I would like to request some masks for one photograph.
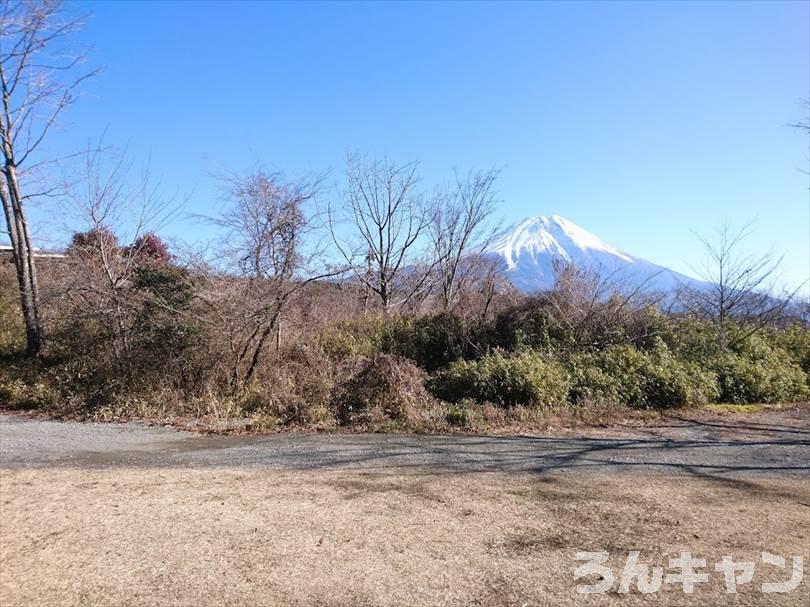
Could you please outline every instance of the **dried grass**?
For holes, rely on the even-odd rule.
[[[379,427],[387,422],[398,422],[412,426],[418,423],[433,400],[424,387],[425,373],[411,362],[393,355],[385,354],[377,354],[367,359],[360,367],[358,371],[337,387],[333,402],[337,417],[341,424],[346,425]]]
[[[0,593],[4,605],[194,606],[293,605],[447,605],[576,605],[584,602],[575,592],[573,555],[579,550],[609,550],[612,568],[619,572],[628,549],[641,549],[643,560],[660,565],[683,548],[713,561],[725,554],[758,560],[760,550],[808,557],[810,488],[801,480],[747,480],[627,475],[392,474],[347,472],[283,472],[232,470],[124,469],[94,470],[2,470],[2,525],[0,529]],[[778,576],[780,571],[759,566],[753,582],[736,595],[727,595],[717,574],[690,597],[668,585],[654,599],[658,605],[763,605],[806,606],[810,593],[808,581],[791,595],[762,595],[757,589],[766,576]],[[634,593],[593,597],[589,605],[648,605],[651,598]]]

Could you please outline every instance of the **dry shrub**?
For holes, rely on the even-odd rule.
[[[25,345],[25,330],[22,316],[19,306],[19,298],[17,294],[17,285],[10,265],[0,259],[0,355],[12,354],[21,351]]]
[[[376,425],[392,421],[413,424],[418,422],[420,418],[431,415],[429,411],[432,400],[424,386],[425,373],[413,364],[402,358],[387,354],[377,354],[365,360],[358,371],[337,387],[332,401],[339,423],[346,425]]]
[[[59,401],[59,396],[41,375],[41,365],[39,361],[27,359],[20,355],[16,357],[3,354],[0,358],[0,404],[11,409],[25,410],[30,409],[46,409],[55,406]]]
[[[268,361],[255,381],[243,391],[238,400],[245,414],[267,416],[276,419],[279,425],[304,425],[326,421],[330,415],[328,408],[337,370],[332,361],[320,349],[296,344],[285,347],[278,352],[274,361]]]

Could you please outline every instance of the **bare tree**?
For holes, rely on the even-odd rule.
[[[160,182],[152,178],[148,168],[134,176],[133,166],[124,153],[114,155],[108,150],[88,146],[76,171],[81,177],[64,186],[66,204],[71,217],[81,221],[83,230],[74,234],[73,239],[67,250],[66,263],[62,266],[63,285],[58,294],[72,310],[73,317],[91,320],[103,328],[109,337],[114,358],[119,361],[129,352],[134,310],[140,303],[132,291],[133,276],[144,254],[154,253],[152,244],[159,242],[151,233],[163,227],[175,217],[182,206],[176,195],[165,196],[160,193]],[[122,241],[132,243],[124,247]]]
[[[471,265],[465,266],[462,280],[458,282],[455,298],[452,309],[454,313],[472,323],[487,323],[494,314],[505,306],[515,305],[520,296],[518,291],[504,273],[502,259],[482,255],[477,257]]]
[[[254,376],[274,332],[279,330],[282,315],[293,297],[311,282],[335,275],[340,271],[315,271],[313,267],[317,251],[306,254],[306,240],[313,227],[305,208],[321,191],[321,180],[317,178],[289,181],[278,175],[257,170],[245,176],[236,175],[224,178],[224,189],[229,206],[215,222],[227,230],[228,253],[242,279],[224,279],[237,295],[232,317],[224,319],[230,325],[232,362],[229,377],[230,386],[249,383]]]
[[[449,194],[436,197],[437,205],[428,228],[434,251],[442,306],[445,311],[450,310],[456,302],[459,291],[476,272],[483,272],[478,262],[492,236],[492,232],[486,233],[486,222],[495,210],[496,202],[493,186],[499,174],[496,169],[486,172],[471,172],[463,178],[457,175],[455,189]]]
[[[0,87],[2,95],[2,108],[0,112],[0,140],[3,152],[2,180],[0,192],[9,238],[12,245],[20,295],[20,302],[25,324],[28,355],[38,355],[44,347],[44,333],[36,266],[30,228],[26,214],[27,202],[36,196],[47,195],[54,190],[46,188],[38,192],[32,184],[31,172],[47,163],[35,157],[41,145],[61,114],[73,101],[77,87],[96,72],[79,72],[86,54],[72,52],[66,40],[81,26],[79,19],[63,19],[62,3],[57,0],[30,1],[2,0],[0,4]]]
[[[492,260],[479,264],[484,272],[476,274],[477,280],[472,283],[478,282],[480,289],[477,290],[479,295],[480,302],[477,320],[483,324],[487,323],[497,295],[501,294],[505,295],[508,299],[513,299],[517,293],[517,289],[514,286],[504,275],[499,265],[499,261]],[[469,293],[465,293],[469,299]]]
[[[637,317],[646,309],[659,304],[663,296],[651,292],[649,287],[656,275],[640,280],[629,280],[620,270],[606,271],[579,268],[567,262],[554,260],[555,287],[543,298],[548,310],[548,316],[552,330],[562,336],[571,350],[598,348],[614,341],[624,339],[633,342],[649,339],[648,327],[641,323],[642,331],[627,331],[636,324]]]
[[[707,286],[687,289],[686,294],[686,306],[690,312],[714,321],[724,329],[728,326],[728,321],[734,320],[742,324],[742,328],[726,336],[729,346],[743,341],[767,325],[780,320],[799,289],[789,292],[777,292],[777,282],[783,259],[771,250],[760,254],[748,254],[744,252],[745,242],[750,233],[750,224],[736,230],[725,224],[718,232],[716,241],[700,238],[706,253],[706,266],[695,270]]]
[[[808,153],[808,164],[807,169],[798,169],[810,178],[810,99],[806,99],[801,104],[805,111],[805,117],[790,124],[790,126],[797,129],[807,137]],[[808,227],[810,230],[810,198],[808,201]],[[810,302],[810,284],[808,284],[807,301]],[[803,308],[806,314],[807,304],[805,303]],[[808,183],[808,189],[810,189],[810,183]]]
[[[337,212],[330,206],[328,210],[328,222],[335,245],[350,270],[362,286],[377,297],[383,312],[388,313],[393,307],[405,304],[426,291],[433,264],[430,260],[419,259],[417,254],[421,237],[432,220],[423,196],[418,192],[417,163],[396,164],[387,160],[370,160],[356,154],[349,154],[347,158],[347,188],[343,195],[343,208]],[[348,240],[340,231],[340,223],[347,223],[353,233]]]
[[[790,126],[798,129],[805,132],[804,133],[810,136],[810,100],[804,100],[801,104],[805,109],[806,113],[807,112],[804,118],[794,122],[790,124]]]

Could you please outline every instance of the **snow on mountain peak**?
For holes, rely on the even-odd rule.
[[[664,292],[672,291],[681,285],[695,283],[694,279],[628,254],[605,242],[592,233],[558,215],[529,217],[511,226],[494,237],[486,249],[484,255],[500,263],[505,275],[517,288],[525,292],[537,292],[553,287],[557,260],[561,260],[581,268],[591,270],[631,285],[641,285]]]
[[[528,256],[533,258],[542,254],[549,254],[574,263],[582,254],[588,255],[592,252],[605,253],[616,256],[628,263],[634,263],[633,259],[572,222],[558,215],[529,217],[511,226],[494,237],[487,250],[504,258],[508,269],[514,269],[521,257]]]

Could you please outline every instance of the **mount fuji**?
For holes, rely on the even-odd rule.
[[[495,261],[501,268],[505,276],[521,291],[529,293],[551,289],[554,284],[554,265],[557,260],[612,278],[624,285],[643,285],[648,290],[670,293],[682,285],[696,287],[704,283],[697,280],[627,253],[605,242],[593,234],[560,216],[559,215],[529,217],[495,235],[484,251],[484,258]]]

